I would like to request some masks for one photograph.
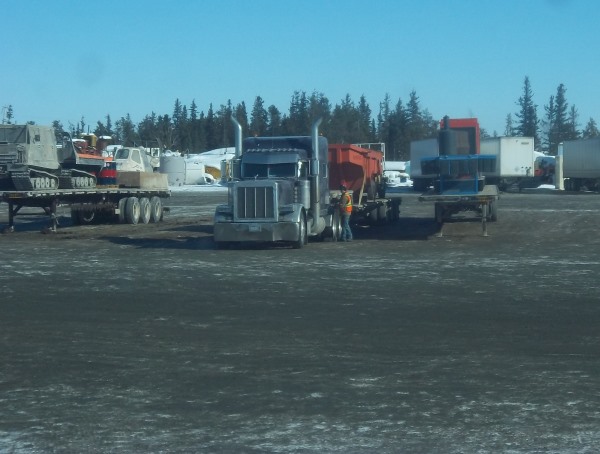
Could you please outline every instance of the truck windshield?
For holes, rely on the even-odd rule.
[[[115,159],[128,159],[129,155],[129,149],[124,148],[117,150],[117,151],[115,155]]]
[[[280,163],[278,164],[245,164],[244,169],[244,178],[274,178],[297,177],[297,168],[296,163]]]

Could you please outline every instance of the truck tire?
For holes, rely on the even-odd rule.
[[[79,222],[80,225],[88,225],[93,223],[96,217],[96,213],[95,210],[78,210],[78,214]]]
[[[300,220],[299,229],[299,233],[298,238],[293,244],[294,249],[299,249],[303,248],[305,244],[307,244],[308,240],[307,231],[306,217],[303,213]]]
[[[140,216],[139,221],[144,224],[148,224],[150,222],[151,212],[151,206],[150,201],[147,197],[143,197],[139,199],[140,207]]]
[[[125,215],[126,223],[134,225],[138,224],[140,216],[140,205],[139,201],[137,197],[129,197],[126,202]]]
[[[126,204],[128,199],[127,197],[123,197],[118,201],[118,205],[117,207],[119,212],[118,216],[118,220],[120,224],[122,224],[126,223]]]
[[[341,221],[339,212],[336,210],[332,216],[331,241],[336,242],[339,240],[341,232]]]
[[[150,200],[150,222],[157,223],[161,221],[163,217],[162,203],[161,199],[157,196],[153,196]]]

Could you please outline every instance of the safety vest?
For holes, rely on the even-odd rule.
[[[346,192],[347,193],[342,193],[340,203],[340,209],[342,213],[351,213],[352,211],[352,197]]]

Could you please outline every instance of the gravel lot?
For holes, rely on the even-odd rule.
[[[468,212],[439,228],[433,218],[433,206],[419,202],[416,194],[404,194],[399,223],[383,228],[355,228],[353,243],[313,242],[301,250],[280,247],[215,250],[212,240],[212,216],[215,205],[226,199],[225,191],[209,192],[173,192],[164,222],[156,225],[113,225],[71,226],[67,211],[61,210],[61,228],[55,234],[41,234],[44,218],[17,218],[16,233],[0,235],[0,452],[223,452],[458,453],[511,452],[593,453],[600,445],[600,284],[599,194],[503,194],[498,202],[498,222],[489,224],[489,237],[481,236],[481,223]],[[0,225],[7,222],[6,205],[1,204]]]

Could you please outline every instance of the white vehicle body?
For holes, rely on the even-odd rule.
[[[131,147],[123,148],[117,150],[114,157],[116,164],[117,171],[148,172],[153,172],[153,167],[149,156],[143,148]]]
[[[435,174],[429,175],[422,175],[421,166],[421,161],[423,158],[439,156],[439,145],[437,137],[430,139],[426,139],[410,142],[410,160],[409,167],[410,171],[409,176],[413,183],[413,188],[418,191],[425,191],[437,176]]]
[[[502,179],[532,177],[534,174],[534,168],[536,156],[534,149],[534,139],[531,137],[497,137],[482,140],[480,144],[480,154],[485,155],[492,155],[496,156],[496,172],[485,173],[487,179],[492,178]]]

